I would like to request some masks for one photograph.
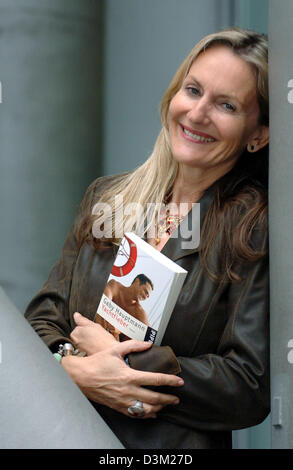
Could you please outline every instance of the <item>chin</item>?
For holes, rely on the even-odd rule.
[[[193,167],[204,167],[203,157],[187,156],[174,156],[175,161],[177,162],[179,166],[181,165]]]
[[[176,148],[172,153],[173,157],[178,164],[182,163],[187,165],[198,164],[203,163],[207,158],[209,154],[209,152],[204,148],[198,150],[194,148],[192,152],[190,149],[185,149],[185,151],[182,149],[178,149],[176,152]]]

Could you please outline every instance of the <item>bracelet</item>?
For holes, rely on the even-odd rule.
[[[54,353],[53,355],[58,362],[61,363],[62,357],[59,353]]]
[[[66,356],[72,355],[76,355],[79,353],[78,349],[74,349],[73,345],[70,343],[66,343],[64,344],[59,344],[59,347],[58,352],[53,354],[53,355],[58,362],[61,363],[62,358]]]

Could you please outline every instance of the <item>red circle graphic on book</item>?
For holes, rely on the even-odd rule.
[[[125,235],[124,238],[127,242],[128,247],[126,247],[122,240],[122,242],[119,248],[118,253],[126,257],[127,260],[126,263],[120,266],[113,264],[111,272],[112,275],[119,277],[129,274],[134,267],[137,259],[137,249],[136,245],[130,238]]]

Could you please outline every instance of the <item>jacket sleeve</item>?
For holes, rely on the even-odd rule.
[[[260,423],[268,414],[270,405],[269,384],[269,321],[268,317],[269,303],[269,291],[268,258],[267,255],[249,267],[242,265],[243,281],[231,284],[227,305],[229,317],[221,337],[216,354],[207,354],[196,357],[176,357],[182,369],[181,375],[184,380],[184,386],[172,390],[180,399],[180,405],[164,408],[160,413],[161,417],[171,422],[192,428],[213,431],[239,429]],[[134,357],[135,367],[143,369],[143,362],[148,362],[146,356],[140,359],[140,365]],[[266,246],[266,236],[258,230],[257,237],[262,239],[262,248]]]
[[[69,336],[72,329],[69,317],[69,302],[71,287],[72,276],[75,264],[79,251],[78,243],[76,235],[76,230],[79,225],[84,212],[85,208],[89,207],[96,189],[98,179],[90,185],[81,203],[74,223],[66,239],[62,249],[61,256],[53,267],[47,280],[40,291],[32,300],[29,304],[25,312],[25,317],[30,323],[34,329],[52,351],[56,350],[60,343],[70,342]]]

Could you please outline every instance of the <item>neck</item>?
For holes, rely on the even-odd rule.
[[[131,286],[127,287],[126,287],[123,285],[120,286],[119,292],[117,297],[122,304],[127,304],[132,303],[133,299],[133,294]]]
[[[136,297],[136,291],[133,285],[130,285],[129,287],[125,289],[125,300],[129,303],[135,303],[137,302]]]
[[[183,203],[188,203],[191,209],[192,204],[197,202],[203,195],[208,188],[217,180],[226,173],[225,171],[221,174],[210,171],[200,168],[192,168],[185,166],[179,166],[178,172],[174,183],[173,188],[171,202],[178,204]]]

